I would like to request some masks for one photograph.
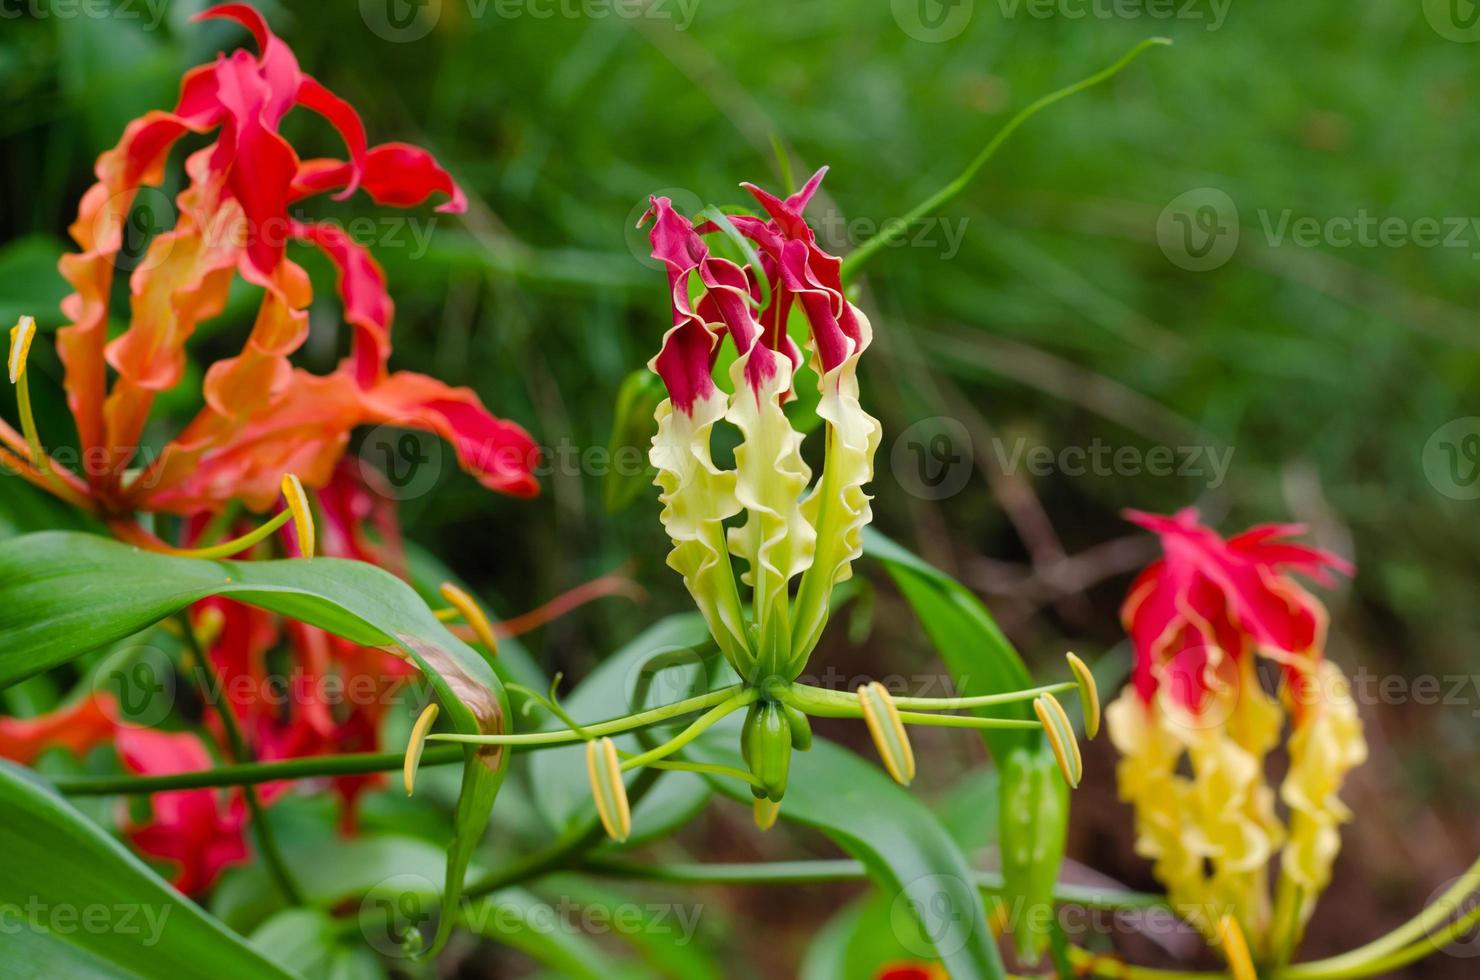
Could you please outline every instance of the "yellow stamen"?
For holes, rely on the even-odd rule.
[[[412,796],[417,768],[423,753],[427,736],[439,713],[439,705],[433,701],[425,707],[415,722],[410,736],[403,767],[403,779],[407,795]]]
[[[756,826],[763,831],[768,831],[775,825],[778,819],[781,804],[764,798],[753,800],[753,815]]]
[[[1050,694],[1041,694],[1034,702],[1034,709],[1066,781],[1071,788],[1077,788],[1082,777],[1083,766],[1079,748],[1066,714],[1058,701]]]
[[[1231,914],[1226,914],[1219,920],[1218,931],[1224,954],[1234,980],[1257,980],[1257,976],[1245,936],[1236,918]]]
[[[608,836],[619,842],[625,842],[631,832],[631,814],[617,750],[611,738],[604,737],[598,740],[587,742],[587,770],[598,815]]]
[[[472,629],[477,639],[493,654],[497,655],[498,643],[490,621],[480,604],[467,592],[451,582],[441,584],[439,591],[443,598],[450,603]]]
[[[1067,652],[1066,658],[1077,683],[1084,715],[1086,736],[1091,739],[1096,737],[1100,728],[1102,715],[1097,683],[1089,668],[1082,659],[1072,652]]]
[[[896,782],[908,786],[916,774],[915,760],[909,739],[891,695],[881,683],[876,681],[858,688],[857,692],[864,719],[886,769]]]
[[[305,558],[314,558],[316,539],[316,531],[308,499],[300,480],[295,474],[289,473],[284,475],[281,486],[287,507],[292,515],[300,554]]]
[[[22,315],[10,331],[10,346],[8,358],[9,378],[16,388],[17,407],[23,433],[32,466],[45,482],[44,486],[62,499],[85,509],[91,509],[91,503],[85,496],[63,479],[42,447],[30,399],[27,366],[28,355],[36,330],[34,317]]]
[[[8,362],[9,378],[12,384],[17,384],[24,375],[29,350],[35,334],[35,322],[32,316],[21,316],[10,332],[10,346]]]

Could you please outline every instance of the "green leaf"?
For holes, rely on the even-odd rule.
[[[985,916],[984,905],[962,852],[925,804],[890,780],[879,767],[834,744],[817,738],[812,749],[794,756],[789,787],[780,809],[781,818],[819,830],[864,864],[888,896],[891,931],[915,957],[940,959],[954,980],[1004,976],[1003,967]],[[702,736],[691,755],[706,762],[740,765],[732,731]],[[734,780],[714,778],[716,789],[749,807],[753,799],[749,787]]]
[[[982,734],[1001,772],[999,819],[1004,850],[1004,898],[1010,908],[1019,910],[1015,940],[1021,953],[1030,958],[1040,952],[1049,935],[1041,926],[1053,917],[1037,914],[1036,909],[1048,904],[1064,853],[1067,830],[1068,788],[1058,776],[1042,734],[1032,730],[982,730]],[[873,529],[864,530],[865,554],[880,560],[913,609],[953,677],[958,692],[968,697],[1034,686],[1033,677],[984,604],[964,586]],[[997,714],[1030,720],[1034,717],[1029,702],[1020,702]]]
[[[580,684],[560,705],[580,723],[600,721],[681,699],[704,690],[698,667],[674,667],[657,674],[644,705],[633,703],[642,668],[653,657],[664,652],[694,648],[709,644],[709,634],[702,618],[696,614],[684,614],[659,621],[608,658]],[[595,812],[582,744],[544,750],[534,755],[529,766],[536,804],[554,828],[564,831],[591,817]],[[662,836],[691,818],[710,796],[706,780],[692,773],[665,773],[633,810],[633,833],[627,845]],[[623,751],[642,752],[636,735],[616,736],[617,747]],[[546,727],[563,728],[564,723],[556,721]]]
[[[0,913],[8,924],[22,923],[25,927],[13,932],[7,927],[0,959],[0,977],[169,977],[175,980],[225,980],[290,977],[181,895],[122,846],[44,786],[29,771],[0,762],[0,852],[5,855],[0,884]]]
[[[603,483],[604,504],[608,513],[616,513],[626,509],[647,489],[652,487],[655,474],[648,462],[647,451],[657,430],[655,411],[666,395],[662,381],[650,370],[645,367],[629,373],[620,387],[613,414],[613,428],[609,444],[609,468]]]
[[[409,586],[387,572],[365,563],[328,558],[251,562],[208,561],[149,553],[105,538],[73,532],[43,532],[0,543],[0,688],[102,645],[127,636],[207,596],[226,596],[324,629],[360,644],[397,650],[417,664],[435,690],[454,729],[469,734],[507,732],[510,714],[503,687],[485,660],[441,625]],[[456,905],[469,859],[483,831],[509,761],[507,751],[468,750],[447,865],[446,903]],[[455,917],[443,916],[432,950],[444,943]]]
[[[41,330],[56,326],[62,322],[58,305],[71,289],[58,272],[58,261],[64,250],[62,243],[50,235],[30,235],[7,243],[0,251],[0,326],[7,330],[22,315],[34,315]]]
[[[369,947],[348,940],[339,923],[321,910],[297,908],[283,911],[271,918],[252,934],[251,943],[267,957],[286,968],[291,968],[308,980],[372,980],[388,977],[384,968]]]
[[[566,928],[566,924],[553,920],[557,911],[533,893],[521,888],[508,888],[469,904],[462,912],[463,924],[472,931],[498,943],[518,949],[563,976],[575,980],[608,980],[624,974],[610,955],[583,933]]]

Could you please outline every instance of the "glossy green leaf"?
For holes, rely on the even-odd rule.
[[[898,786],[877,766],[826,740],[816,739],[811,751],[795,754],[789,788],[780,808],[781,819],[818,829],[863,864],[888,897],[891,931],[911,954],[922,959],[939,959],[955,980],[1004,976],[1003,967],[985,916],[984,905],[962,852],[931,811],[914,795]],[[730,729],[700,738],[692,756],[703,761],[739,766],[733,725]],[[731,779],[714,778],[716,788],[749,808],[752,796],[748,786]]]
[[[174,980],[277,980],[293,976],[253,951],[245,942],[184,898],[122,845],[84,817],[24,769],[0,761],[0,853],[5,855],[0,879],[0,977],[168,977]]]
[[[325,558],[253,562],[207,561],[149,553],[102,537],[72,532],[43,532],[0,543],[0,687],[29,676],[102,645],[127,636],[209,595],[225,596],[314,625],[361,644],[395,650],[416,663],[436,691],[454,730],[469,734],[508,731],[509,707],[501,684],[484,658],[445,629],[410,587],[392,575],[367,563]],[[470,856],[483,831],[508,763],[507,751],[468,750],[447,867],[446,901],[456,903]],[[453,919],[444,915],[433,948],[445,941]]]

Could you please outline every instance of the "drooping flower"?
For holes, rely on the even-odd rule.
[[[1124,757],[1119,768],[1120,793],[1136,807],[1139,852],[1150,858],[1176,904],[1212,939],[1223,916],[1231,914],[1259,956],[1291,949],[1324,886],[1340,841],[1336,825],[1349,816],[1336,795],[1346,773],[1366,757],[1360,722],[1339,668],[1323,657],[1327,617],[1324,606],[1291,577],[1295,572],[1329,585],[1331,569],[1351,574],[1351,565],[1334,555],[1286,540],[1304,529],[1293,525],[1263,525],[1225,540],[1187,509],[1171,517],[1133,513],[1128,518],[1160,536],[1165,556],[1146,569],[1132,586],[1121,613],[1136,654],[1131,686],[1106,711],[1112,737]],[[1287,827],[1276,811],[1276,797],[1264,774],[1266,756],[1279,742],[1287,712],[1293,729],[1286,745],[1292,762],[1279,794],[1291,811]],[[1273,909],[1266,889],[1268,861],[1282,849],[1281,873],[1298,888],[1283,887]],[[1277,666],[1281,700],[1265,692],[1258,672],[1261,660]]]
[[[412,207],[439,193],[448,197],[438,211],[464,211],[465,196],[426,150],[397,142],[370,147],[356,110],[300,69],[292,53],[251,6],[233,2],[199,15],[235,21],[251,31],[259,53],[238,50],[186,73],[175,109],[150,112],[129,124],[118,144],[98,158],[96,184],[86,193],[70,231],[80,250],[61,259],[61,272],[75,290],[62,304],[70,323],[56,334],[67,394],[81,443],[86,493],[105,515],[147,510],[188,514],[239,499],[257,511],[273,504],[284,472],[296,472],[309,487],[326,484],[354,426],[389,424],[432,431],[451,442],[461,464],[491,489],[524,496],[536,493],[534,444],[522,427],[491,415],[473,392],[425,376],[388,370],[393,312],[384,273],[369,251],[332,223],[300,220],[288,208],[309,196],[337,189],[340,199],[360,189],[385,206]],[[261,305],[242,352],[211,365],[205,374],[202,409],[155,459],[136,454],[155,398],[183,379],[186,346],[199,323],[222,312],[230,283],[238,276],[263,292]],[[175,227],[155,236],[129,280],[131,307],[126,330],[109,340],[110,293],[130,211],[141,188],[161,184],[170,150],[186,134],[214,134],[215,141],[188,156]],[[318,377],[291,365],[288,358],[306,339],[312,289],[305,271],[285,254],[289,242],[317,248],[336,266],[345,319],[354,327],[349,355],[332,374]],[[284,116],[296,106],[323,115],[344,139],[348,159],[301,159],[278,131]]]
[[[823,250],[801,214],[826,172],[820,169],[797,193],[783,200],[747,183],[767,217],[732,214],[725,220],[752,244],[758,260],[744,266],[711,253],[703,235],[720,230],[713,222],[695,225],[662,197],[652,199],[652,254],[667,266],[674,323],[650,366],[662,379],[670,396],[657,409],[659,427],[650,456],[659,473],[663,521],[674,543],[668,563],[681,573],[728,662],[747,680],[796,677],[823,632],[833,587],[851,575],[851,563],[861,552],[861,531],[872,517],[866,492],[881,427],[858,403],[857,360],[872,339],[868,320],[843,294],[839,259]],[[817,413],[825,424],[827,454],[817,482],[801,454],[803,438],[784,413],[797,371],[806,363],[817,373],[820,396]],[[740,433],[732,470],[715,464],[711,444],[715,426],[724,421]],[[726,339],[736,351],[726,390],[714,382],[714,368]],[[787,331],[793,307],[799,309],[806,326],[806,356]],[[750,609],[747,613],[731,564],[731,555],[747,563],[741,581],[750,587]],[[744,513],[745,524],[727,529],[725,521]]]

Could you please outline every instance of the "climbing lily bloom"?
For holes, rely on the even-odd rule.
[[[668,563],[681,574],[725,656],[743,678],[794,680],[821,636],[833,587],[850,577],[871,512],[864,486],[871,480],[881,426],[858,403],[857,363],[872,338],[868,318],[843,295],[839,259],[822,250],[801,214],[826,172],[820,169],[797,193],[783,200],[747,183],[767,218],[733,214],[726,220],[756,248],[759,261],[745,267],[711,254],[701,232],[715,231],[713,223],[696,227],[663,197],[651,200],[653,255],[667,266],[674,321],[650,367],[662,378],[670,397],[657,408],[658,429],[650,456],[658,471],[663,521],[674,543]],[[816,373],[820,397],[817,412],[826,426],[824,467],[815,484],[801,453],[803,438],[783,412],[805,355],[787,331],[792,308],[800,309],[805,325],[806,361]],[[723,421],[740,433],[733,470],[717,467],[710,452],[713,429]],[[736,352],[725,391],[712,377],[721,346],[727,338]],[[741,580],[750,587],[750,610],[747,614],[731,564],[731,555],[747,563]],[[724,522],[743,513],[745,524],[727,531]],[[689,300],[694,285],[701,291],[696,303]]]
[[[339,199],[363,189],[379,204],[408,208],[442,193],[441,212],[460,212],[467,206],[461,189],[426,150],[397,142],[368,147],[362,122],[352,107],[300,69],[293,54],[252,7],[237,3],[212,8],[199,16],[242,24],[256,41],[256,55],[240,49],[187,72],[174,110],[150,112],[128,124],[118,145],[102,154],[70,231],[79,250],[62,258],[60,270],[75,291],[62,302],[69,323],[56,334],[68,403],[75,420],[86,472],[59,474],[65,490],[112,519],[143,510],[190,514],[238,499],[256,511],[273,504],[284,472],[297,473],[310,488],[326,483],[355,426],[390,424],[433,431],[451,443],[462,466],[493,490],[524,496],[536,494],[534,443],[519,425],[492,416],[474,393],[419,374],[388,371],[393,308],[384,273],[369,251],[333,223],[302,220],[289,208],[312,195],[335,190]],[[154,401],[185,377],[186,347],[198,324],[222,312],[231,282],[239,277],[262,294],[255,321],[240,353],[213,363],[204,374],[202,408],[173,440],[151,458],[136,452]],[[172,146],[187,134],[213,135],[213,141],[188,156],[175,227],[155,236],[128,280],[130,307],[126,328],[110,341],[111,291],[131,208],[141,188],[160,185]],[[288,362],[307,337],[312,287],[304,270],[286,254],[289,242],[319,249],[337,269],[344,316],[353,329],[348,357],[328,376],[312,375]],[[295,106],[324,116],[345,141],[347,159],[301,159],[278,129]],[[0,435],[21,456],[31,455],[19,435],[4,427]]]
[[[1146,569],[1132,586],[1121,613],[1136,655],[1131,685],[1105,712],[1113,740],[1124,757],[1119,768],[1120,793],[1136,807],[1139,852],[1148,857],[1176,903],[1215,941],[1225,916],[1231,916],[1260,960],[1289,956],[1328,878],[1339,843],[1338,825],[1350,815],[1336,795],[1348,771],[1365,760],[1366,747],[1356,710],[1341,670],[1323,656],[1328,613],[1292,576],[1299,573],[1329,586],[1331,569],[1351,575],[1351,565],[1334,555],[1287,540],[1304,529],[1294,525],[1263,525],[1225,540],[1187,509],[1169,517],[1130,512],[1129,519],[1159,535],[1165,556]],[[1267,755],[1278,743],[1288,714],[1290,767],[1278,793],[1290,813],[1284,822],[1276,812],[1276,795],[1263,773]],[[1281,879],[1273,906],[1266,892],[1267,863],[1281,852]],[[1269,663],[1280,680],[1278,701],[1261,686],[1259,664]]]
[[[1048,724],[1065,781],[1077,784],[1081,762],[1067,718],[1053,694],[1077,688],[1083,697],[1097,698],[1083,663],[1069,660],[1078,680],[1022,690],[954,698],[895,697],[880,683],[860,685],[853,695],[800,683],[798,677],[825,628],[834,587],[851,576],[871,513],[868,493],[881,427],[860,405],[857,363],[873,336],[866,316],[844,295],[840,260],[821,249],[802,214],[825,173],[819,170],[799,191],[783,199],[746,183],[765,217],[707,211],[698,223],[675,211],[669,198],[654,197],[640,224],[651,222],[652,254],[666,266],[673,324],[650,364],[669,394],[658,406],[650,458],[656,469],[664,525],[673,543],[667,562],[679,572],[738,683],[597,724],[576,725],[551,696],[525,691],[571,727],[534,733],[465,734],[431,732],[431,713],[415,729],[405,756],[408,788],[425,741],[521,746],[587,742],[587,771],[597,815],[610,836],[623,841],[632,830],[624,777],[638,768],[683,765],[667,760],[727,715],[744,710],[739,753],[746,768],[720,766],[707,770],[744,781],[752,791],[756,824],[763,830],[775,825],[787,784],[792,751],[807,751],[813,741],[809,716],[854,718],[863,721],[891,778],[908,785],[917,769],[907,725],[1044,730]],[[825,443],[821,472],[816,479],[801,454],[803,438],[784,411],[804,366],[814,373]],[[640,753],[624,752],[611,737],[688,717],[695,716],[679,733]],[[948,714],[1035,700],[1039,719]],[[715,462],[712,444],[721,423],[738,435],[733,468]],[[723,234],[741,249],[745,264],[711,253],[706,237]],[[718,382],[722,351],[734,353]],[[1085,717],[1099,719],[1097,699]],[[732,558],[746,566],[737,576]]]

